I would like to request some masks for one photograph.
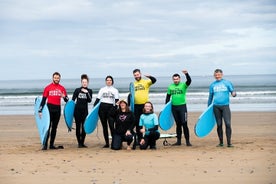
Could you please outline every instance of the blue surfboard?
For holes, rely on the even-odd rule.
[[[91,134],[95,129],[97,125],[99,117],[98,118],[98,114],[100,103],[98,103],[92,110],[86,118],[85,122],[84,123],[84,129],[87,134]]]
[[[132,112],[134,112],[134,108],[135,100],[134,101],[135,97],[135,91],[134,84],[135,83],[131,82],[129,87],[130,95],[130,107]]]
[[[41,97],[37,97],[35,100],[34,111],[35,119],[39,134],[41,143],[43,146],[46,142],[46,139],[47,137],[50,124],[50,116],[49,111],[47,105],[44,105],[44,107],[42,111],[42,116],[40,119],[38,111],[41,103],[42,99]]]
[[[215,117],[213,111],[213,104],[211,104],[200,116],[198,119],[197,123],[195,124],[194,131],[196,135],[197,136],[201,138],[202,138],[208,135],[213,129],[216,123]]]
[[[68,131],[71,131],[73,123],[74,116],[75,102],[73,100],[69,100],[64,107],[64,117],[66,125],[67,125]]]
[[[159,125],[162,130],[166,131],[170,129],[173,125],[174,124],[174,120],[172,112],[172,106],[171,101],[167,103],[162,110],[159,115]]]

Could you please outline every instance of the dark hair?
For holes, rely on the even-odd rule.
[[[154,113],[154,111],[153,104],[149,101],[148,100],[145,104],[149,103],[149,105],[150,103],[152,108],[150,112],[150,113]],[[143,113],[147,113],[145,111],[145,108],[143,108]]]
[[[81,80],[86,79],[88,82],[89,80],[89,78],[87,74],[82,74],[81,76]]]
[[[112,81],[112,86],[114,83],[114,81],[112,76],[108,75],[107,77],[106,75],[105,82],[109,77]]]
[[[130,112],[130,110],[128,104],[125,100],[121,100],[119,103],[119,111],[123,112],[122,111],[120,105],[121,103],[125,103],[126,105],[126,112]]]
[[[177,77],[181,78],[179,74],[175,73],[176,74],[173,74],[172,78]]]
[[[52,76],[53,77],[55,76],[53,75],[58,75],[60,78],[61,76],[59,72],[54,72]]]
[[[133,74],[137,72],[141,73],[140,69],[134,69],[133,72]]]
[[[216,73],[222,73],[224,72],[220,69],[217,69],[213,72]]]

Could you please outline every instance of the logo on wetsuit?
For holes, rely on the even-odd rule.
[[[139,85],[135,86],[135,91],[144,90],[145,90],[145,87],[141,84],[137,84]]]
[[[179,89],[175,88],[177,89],[171,90],[171,95],[173,95],[184,94],[183,90]]]
[[[62,92],[61,91],[56,89],[57,90],[53,90],[49,91],[49,96],[62,96]]]

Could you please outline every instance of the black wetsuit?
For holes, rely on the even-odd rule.
[[[76,99],[76,104],[74,112],[74,116],[76,125],[76,135],[79,147],[83,147],[86,135],[85,131],[84,130],[84,122],[88,113],[88,102],[89,104],[92,100],[92,94],[93,94],[92,90],[88,88],[81,87],[76,89],[75,88],[72,99],[74,102]],[[85,89],[89,92],[88,93],[84,93],[81,89]]]
[[[128,146],[129,146],[133,140],[133,129],[135,124],[135,120],[133,112],[129,111],[130,112],[123,112],[118,109],[117,111],[115,107],[110,111],[110,118],[112,118],[114,122],[114,132],[112,137],[112,141],[111,148],[115,150],[121,149],[122,142],[126,141]],[[128,130],[130,131],[132,135],[125,135]]]

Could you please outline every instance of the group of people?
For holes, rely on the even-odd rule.
[[[113,86],[114,80],[112,76],[106,76],[105,81],[106,85],[99,90],[94,106],[100,103],[99,111],[99,115],[103,130],[103,134],[105,142],[104,148],[110,148],[116,150],[122,149],[123,142],[126,142],[128,150],[135,149],[137,145],[142,149],[156,149],[156,142],[160,137],[158,118],[154,111],[153,105],[149,100],[149,92],[150,86],[157,82],[156,78],[150,75],[145,75],[145,80],[142,76],[140,69],[133,70],[135,95],[134,98],[134,112],[129,106],[129,100],[119,100],[119,91]],[[227,146],[232,148],[231,137],[231,114],[229,106],[229,93],[234,97],[237,95],[231,82],[223,79],[223,73],[221,69],[216,69],[214,72],[215,81],[210,85],[209,92],[208,106],[213,103],[214,105],[214,112],[217,123],[217,131],[219,139],[219,147],[223,147],[223,138],[222,119],[224,120],[226,128]],[[182,71],[186,78],[186,82],[181,82],[181,76],[177,73],[172,76],[173,83],[168,86],[165,103],[172,102],[172,111],[176,124],[176,130],[177,140],[172,146],[181,146],[182,131],[184,134],[186,146],[191,146],[190,137],[187,119],[186,92],[192,81],[187,69]],[[43,92],[43,96],[38,115],[42,116],[42,110],[47,100],[47,104],[50,114],[50,124],[46,142],[41,149],[48,150],[48,141],[50,136],[49,149],[59,149],[54,144],[58,125],[61,113],[61,97],[66,103],[69,99],[66,90],[60,83],[61,75],[56,71],[52,76],[52,83],[46,86]],[[84,128],[84,124],[88,111],[88,103],[92,103],[92,97],[93,93],[92,89],[88,88],[89,80],[88,75],[84,74],[81,77],[81,87],[75,89],[72,99],[76,104],[74,112],[74,116],[76,127],[76,136],[79,149],[88,147],[84,144],[86,135]],[[109,142],[109,131],[112,137],[111,146]],[[131,149],[131,143],[134,143]]]

